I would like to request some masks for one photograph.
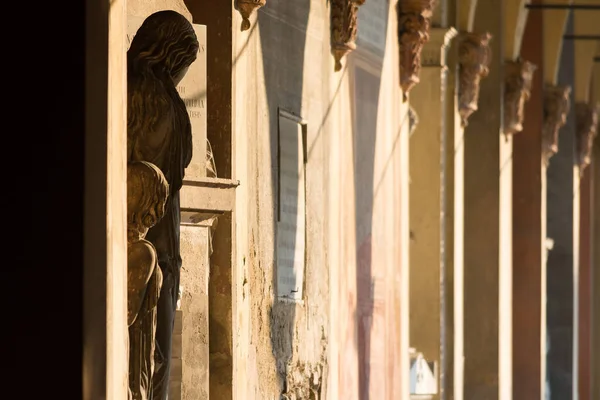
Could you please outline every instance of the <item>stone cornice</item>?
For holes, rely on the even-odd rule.
[[[575,103],[576,125],[576,160],[581,172],[591,163],[591,159],[594,139],[597,135],[598,123],[598,105],[594,105],[582,102]]]
[[[559,86],[546,84],[544,88],[544,119],[542,135],[542,154],[545,165],[548,165],[551,157],[558,152],[558,137],[560,129],[565,125],[570,108],[570,104],[571,86]]]
[[[400,51],[400,83],[405,101],[409,92],[419,81],[419,74],[421,66],[421,53],[424,45],[429,39],[429,34],[433,12],[437,0],[399,0],[396,7],[397,11],[398,25],[398,39]]]
[[[478,109],[479,90],[481,78],[486,77],[489,72],[489,64],[491,60],[491,49],[488,44],[492,38],[491,34],[487,33],[482,34],[469,32],[459,34],[458,54],[459,70],[459,111],[461,118],[462,126],[466,128],[468,119],[472,113]]]
[[[241,26],[241,31],[248,30],[250,27],[250,23],[249,19],[253,12],[266,4],[266,0],[235,0],[234,6],[240,13],[243,19]]]
[[[341,59],[350,52],[356,49],[357,25],[357,15],[358,7],[364,4],[366,0],[331,0],[330,9],[330,19],[331,51],[335,61],[335,72],[340,71],[342,67]]]
[[[537,66],[527,61],[519,59],[515,61],[506,61],[504,67],[505,71],[504,114],[504,134],[509,135],[518,133],[523,130],[524,112],[524,106],[530,95],[533,76]]]

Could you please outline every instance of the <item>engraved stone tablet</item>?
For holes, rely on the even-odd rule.
[[[282,111],[279,116],[279,201],[277,231],[277,291],[279,299],[298,301],[302,300],[305,259],[305,160],[304,127],[300,119]]]
[[[199,52],[197,58],[190,66],[188,72],[177,87],[178,92],[185,103],[189,114],[192,127],[193,155],[190,165],[186,168],[185,175],[185,180],[194,180],[199,178],[206,177],[206,155],[207,149],[206,142],[207,138],[206,107],[207,77],[206,72],[206,26],[202,25],[194,24],[193,25],[199,44]],[[128,48],[135,34],[145,19],[144,17],[128,16],[127,23],[127,48]]]

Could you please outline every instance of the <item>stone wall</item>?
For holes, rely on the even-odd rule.
[[[342,71],[335,73],[330,49],[329,10],[325,2],[314,0],[309,2],[269,2],[258,11],[258,23],[243,33],[238,29],[241,18],[235,12],[233,24],[233,123],[235,158],[234,177],[242,183],[237,189],[236,218],[236,259],[234,282],[236,293],[234,319],[236,348],[234,378],[238,399],[277,399],[282,395],[289,399],[354,398],[361,392],[369,392],[372,398],[387,398],[399,392],[401,360],[409,357],[400,353],[400,303],[402,230],[400,225],[403,157],[400,150],[407,138],[407,104],[401,102],[393,5],[383,1],[390,23],[380,25],[378,18],[365,19],[359,10],[359,27],[384,30],[381,55],[362,47],[343,61]],[[300,116],[306,123],[306,262],[303,304],[283,302],[276,299],[276,215],[278,194],[277,159],[278,108]],[[382,7],[371,7],[376,12]]]

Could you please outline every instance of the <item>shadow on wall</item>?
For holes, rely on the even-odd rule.
[[[376,187],[374,172],[376,146],[379,96],[381,83],[382,57],[386,45],[388,1],[382,0],[361,6],[358,15],[358,49],[350,55],[354,68],[351,74],[353,93],[352,111],[353,121],[353,150],[355,201],[356,263],[356,309],[355,322],[358,335],[358,356],[359,400],[365,400],[385,397],[387,369],[385,363],[385,351],[386,335],[385,310],[387,306],[382,293],[375,294],[375,286],[378,291],[385,286],[386,265],[372,265],[372,249],[380,247],[377,238],[373,239],[373,212]],[[380,49],[381,55],[370,45],[374,43]],[[384,14],[380,16],[381,10],[374,7],[383,7]],[[375,18],[383,17],[383,24]],[[363,52],[363,46],[371,50]],[[378,348],[373,348],[371,344],[376,344]]]
[[[254,271],[249,273],[254,294],[251,299],[253,341],[256,340],[257,366],[261,383],[272,376],[273,366],[263,364],[274,357],[280,393],[283,399],[294,395],[298,398],[320,398],[321,380],[315,382],[311,379],[300,379],[292,370],[300,370],[299,366],[293,364],[294,349],[298,347],[296,333],[296,313],[301,309],[307,311],[308,307],[299,307],[296,303],[278,300],[277,253],[277,230],[286,228],[286,249],[294,249],[296,245],[295,224],[286,223],[305,210],[297,194],[285,187],[279,187],[281,169],[280,164],[279,109],[301,116],[304,79],[305,52],[308,20],[311,7],[310,0],[293,1],[272,1],[258,11],[258,21],[268,113],[269,152],[271,171],[264,171],[262,166],[266,164],[258,154],[265,154],[267,150],[260,151],[258,147],[250,157],[257,157],[252,163],[258,167],[255,186],[260,191],[261,181],[269,172],[273,196],[271,205],[273,231],[269,233],[273,241],[272,265],[265,265],[268,258],[260,255],[255,260]],[[281,152],[281,157],[285,157],[286,173],[291,174],[301,172],[290,170],[290,167],[304,165],[297,160],[298,154]],[[267,197],[259,192],[257,200],[253,205],[257,207],[258,227],[269,225],[261,217],[262,200]],[[260,331],[267,315],[263,311],[269,309],[268,299],[271,295],[275,298],[268,314],[269,337]],[[252,245],[259,249],[269,248],[261,240],[263,233],[261,228],[260,234],[252,234]],[[292,252],[287,252],[285,262],[294,263],[294,257]],[[285,195],[285,204],[280,204],[281,195]],[[262,146],[263,140],[258,138],[257,145]],[[311,300],[303,298],[307,304]]]
[[[356,271],[357,305],[355,320],[358,337],[359,399],[365,400],[369,399],[371,375],[371,335],[374,324],[375,310],[384,312],[384,308],[375,306],[374,290],[375,282],[372,263],[372,235],[375,147],[377,127],[377,105],[379,96],[380,78],[357,67],[355,71],[354,136],[354,169],[356,241],[357,260]],[[372,371],[380,375],[385,371]]]

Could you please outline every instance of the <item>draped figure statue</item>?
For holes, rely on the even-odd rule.
[[[133,162],[128,164],[127,173],[127,230],[128,252],[127,275],[128,300],[127,319],[129,330],[129,400],[152,400],[152,379],[154,367],[155,339],[157,308],[158,300],[162,284],[162,274],[158,264],[157,254],[153,245],[145,239],[148,229],[152,227],[164,216],[168,190],[168,185],[163,174],[155,165],[145,162]]]
[[[179,192],[182,186],[185,169],[192,159],[192,136],[190,119],[184,103],[176,88],[197,56],[199,44],[192,25],[184,16],[174,11],[167,10],[157,12],[147,17],[134,36],[127,54],[128,82],[128,161],[147,161],[157,166],[163,173],[169,185],[169,190],[164,217],[148,231],[146,238],[156,249],[163,278],[162,286],[158,300],[156,337],[155,368],[153,379],[153,400],[167,400],[171,355],[171,344],[181,268],[180,244],[180,207]]]

